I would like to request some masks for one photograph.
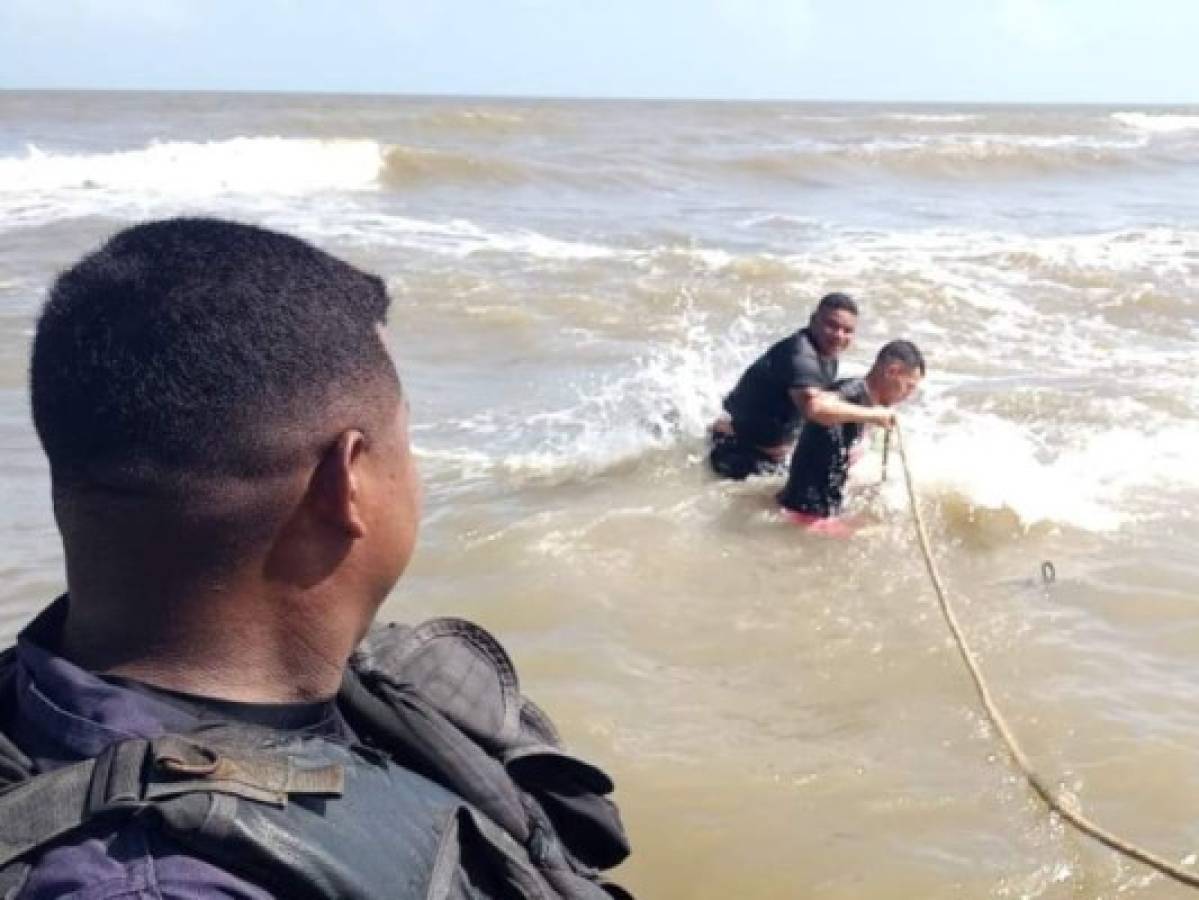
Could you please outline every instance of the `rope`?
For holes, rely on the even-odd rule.
[[[950,629],[988,717],[1002,738],[1012,758],[1035,792],[1050,809],[1079,830],[1115,851],[1130,857],[1187,886],[1199,888],[1199,874],[1188,871],[1157,855],[1111,833],[1066,805],[1035,771],[994,701],[983,676],[977,658],[968,645],[948,599],[948,595],[931,552],[929,537],[918,502],[901,430],[897,421],[894,430],[909,499],[924,561],[937,596],[941,611]]]
[[[887,480],[889,455],[890,449],[891,433],[892,429],[886,429],[884,433],[882,453],[881,476],[881,481],[885,483]]]

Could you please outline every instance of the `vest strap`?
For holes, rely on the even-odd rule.
[[[345,769],[337,763],[308,769],[299,768],[286,756],[244,749],[225,749],[202,742],[202,738],[167,735],[153,740],[131,739],[110,744],[98,757],[37,775],[0,793],[0,868],[103,815],[133,813],[180,795],[198,793],[222,794],[283,807],[293,795],[340,796],[344,791]]]

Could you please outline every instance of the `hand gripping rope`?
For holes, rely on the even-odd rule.
[[[1115,851],[1138,861],[1187,886],[1199,888],[1199,873],[1193,873],[1104,829],[1067,805],[1035,771],[994,701],[983,676],[977,658],[968,645],[948,599],[948,595],[931,552],[929,536],[919,505],[900,426],[897,421],[893,428],[904,475],[907,492],[923,558],[942,612],[988,717],[1005,744],[1013,760],[1035,792],[1051,810],[1080,831]],[[885,479],[890,430],[884,445],[883,475]]]

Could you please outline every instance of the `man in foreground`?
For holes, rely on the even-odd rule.
[[[712,448],[708,459],[713,470],[722,477],[738,480],[779,471],[803,421],[810,420],[831,424],[847,420],[844,416],[860,416],[862,411],[851,409],[831,390],[836,380],[839,356],[849,347],[857,326],[858,306],[852,298],[842,293],[830,293],[820,300],[807,326],[773,345],[746,370],[723,403],[725,414],[711,426]]]
[[[925,361],[919,349],[910,341],[898,340],[883,345],[866,377],[842,380],[835,387],[838,404],[848,408],[835,418],[814,418],[804,423],[796,443],[786,484],[778,496],[779,503],[799,523],[810,524],[839,515],[842,506],[844,485],[848,477],[852,449],[868,423],[890,428],[894,423],[894,414],[889,408],[907,399],[917,388],[925,373]]]
[[[413,553],[421,495],[407,437],[407,405],[381,333],[389,302],[381,281],[292,237],[219,220],[177,219],[128,228],[57,279],[37,326],[31,368],[34,423],[50,462],[55,516],[63,539],[68,589],[21,634],[16,649],[0,658],[0,897],[608,897],[596,873],[628,854],[605,774],[562,752],[549,719],[520,695],[510,661],[489,635],[460,620],[438,620],[416,628],[367,629]]]

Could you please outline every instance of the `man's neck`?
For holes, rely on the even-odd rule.
[[[60,653],[82,667],[101,674],[127,677],[169,690],[239,702],[284,703],[323,699],[335,695],[348,657],[358,636],[326,616],[323,622],[303,613],[324,605],[307,602],[273,605],[227,595],[158,600],[154,608],[135,602],[112,603],[87,595],[72,597],[61,635]],[[166,602],[173,610],[164,615]]]
[[[835,358],[824,351],[821,347],[810,325],[804,327],[801,331],[804,336],[808,341],[818,356],[825,359]]]
[[[880,401],[881,391],[881,386],[876,378],[874,377],[873,372],[869,372],[863,380],[866,392],[871,406],[877,406],[882,405]]]

